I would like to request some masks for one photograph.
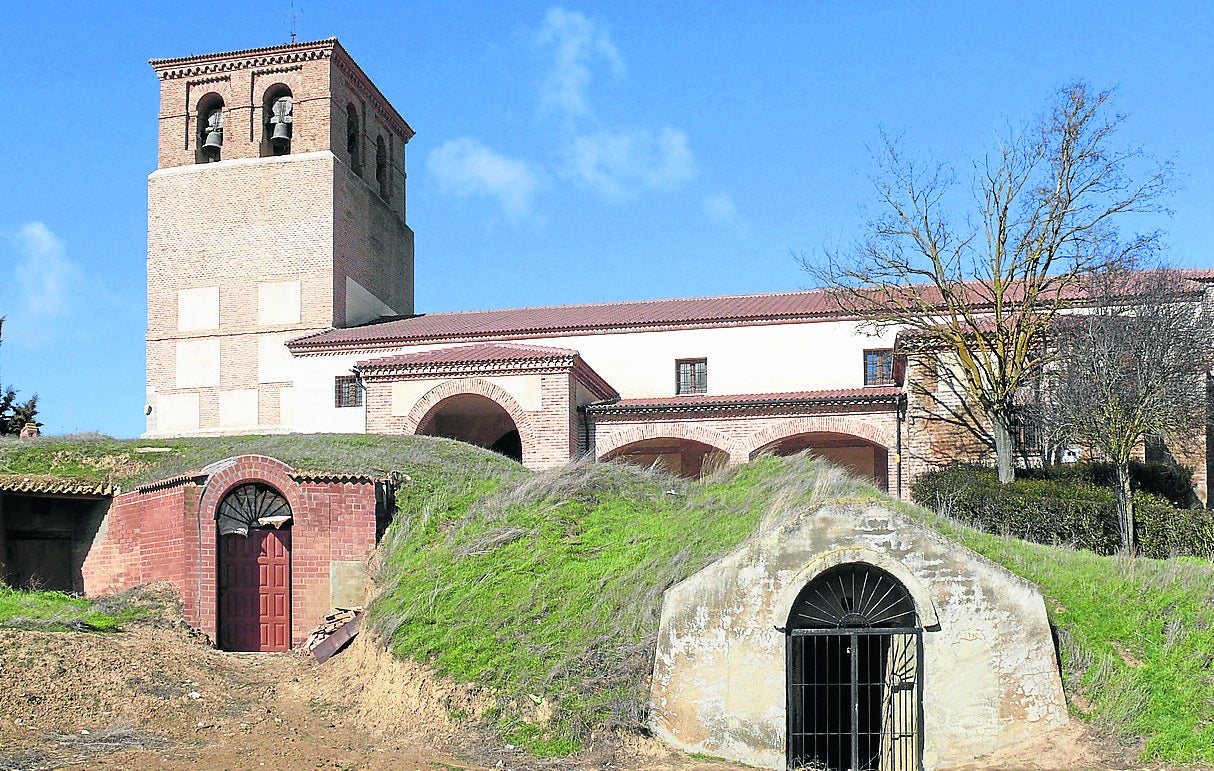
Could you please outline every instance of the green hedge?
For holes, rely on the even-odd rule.
[[[1112,490],[1094,480],[1112,480],[1106,464],[1075,464],[1058,470],[1037,471],[1008,485],[999,485],[994,469],[970,466],[955,466],[923,473],[912,486],[912,498],[919,504],[985,530],[1043,544],[1071,546],[1109,555],[1121,546]],[[1214,516],[1207,510],[1178,508],[1166,497],[1136,488],[1134,498],[1137,548],[1140,554],[1157,559],[1186,554],[1214,559]],[[1150,488],[1174,492],[1191,488],[1173,472],[1163,473],[1154,467],[1162,464],[1138,464],[1137,488],[1143,478],[1150,480]]]

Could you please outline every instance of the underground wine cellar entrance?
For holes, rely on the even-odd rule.
[[[650,725],[655,734],[675,747],[779,771],[814,769],[902,771],[941,771],[1065,724],[1068,718],[1044,601],[1036,587],[953,541],[896,505],[880,499],[836,498],[765,520],[755,536],[664,593],[651,689]]]
[[[833,771],[917,771],[921,766],[922,667],[919,652],[922,634],[909,593],[895,578],[876,567],[858,562],[834,567],[815,578],[798,596],[787,625],[787,769],[829,769]]]

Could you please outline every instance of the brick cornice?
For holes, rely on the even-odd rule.
[[[326,40],[307,43],[298,43],[228,52],[198,55],[185,57],[153,59],[149,62],[161,79],[168,80],[247,69],[284,65],[332,57],[338,45],[336,37]]]

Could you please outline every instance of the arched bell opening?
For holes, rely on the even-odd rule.
[[[217,508],[216,517],[218,536],[218,614],[219,648],[232,651],[285,651],[291,648],[291,529],[293,517],[289,503],[280,492],[263,483],[247,483],[236,487],[226,495]]]
[[[916,771],[920,766],[922,747],[922,630],[911,594],[898,580],[884,570],[865,563],[847,563],[830,568],[817,576],[800,592],[790,612],[786,630],[787,691],[787,767],[792,768],[850,769],[877,771]]]
[[[199,98],[196,116],[197,123],[196,142],[196,163],[202,163],[221,161],[224,136],[224,100],[219,94],[212,92]]]
[[[383,135],[378,135],[376,141],[375,174],[380,196],[385,201],[389,201],[391,192],[390,185],[389,160],[387,146]]]
[[[881,445],[849,434],[829,432],[808,432],[786,436],[760,447],[750,454],[752,460],[762,455],[788,456],[807,450],[831,463],[845,468],[860,477],[873,480],[879,489],[888,491],[888,449]]]
[[[346,149],[350,167],[355,173],[361,175],[363,166],[362,161],[361,134],[357,109],[354,103],[349,103],[346,109]]]
[[[693,440],[671,437],[662,437],[643,440],[622,446],[603,456],[602,460],[617,460],[636,465],[648,467],[656,465],[669,473],[688,479],[696,479],[728,464],[728,452],[709,444]]]
[[[266,90],[262,105],[262,134],[260,153],[262,157],[290,155],[295,121],[293,96],[289,87],[283,84],[275,84]]]
[[[518,462],[522,462],[523,455],[522,442],[518,427],[507,410],[490,398],[476,394],[458,394],[445,398],[434,405],[418,424],[416,434],[442,437],[459,440],[495,451]]]

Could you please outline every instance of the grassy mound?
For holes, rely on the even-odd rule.
[[[639,727],[644,725],[662,593],[768,525],[819,501],[846,495],[878,496],[871,487],[803,457],[761,460],[695,484],[632,466],[586,462],[520,479],[442,481],[416,477],[396,493],[400,514],[381,544],[379,578],[383,591],[370,608],[370,622],[393,652],[432,663],[445,675],[482,684],[499,696],[493,717],[506,739],[543,756],[575,752],[590,730],[602,727]]]
[[[180,615],[180,603],[171,587],[165,584],[142,586],[114,595],[98,599],[77,597],[58,592],[19,591],[0,584],[0,628],[53,631],[118,632],[128,623]]]
[[[1144,758],[1187,764],[1214,764],[1214,601],[1214,563],[1190,556],[1164,560],[1094,555],[1089,552],[1033,544],[1010,537],[993,535],[937,518],[931,523],[949,536],[1038,585],[1046,596],[1048,613],[1059,634],[1062,670],[1072,713],[1089,721],[1103,734],[1129,745],[1142,745]]]
[[[356,474],[381,477],[390,471],[437,464],[486,478],[508,473],[525,474],[518,465],[485,450],[434,437],[322,434],[215,437],[154,440],[121,440],[95,434],[41,437],[33,439],[0,438],[0,476],[51,476],[95,483],[109,483],[125,489],[172,476],[197,471],[211,463],[236,455],[257,454],[277,458],[299,471]]]

